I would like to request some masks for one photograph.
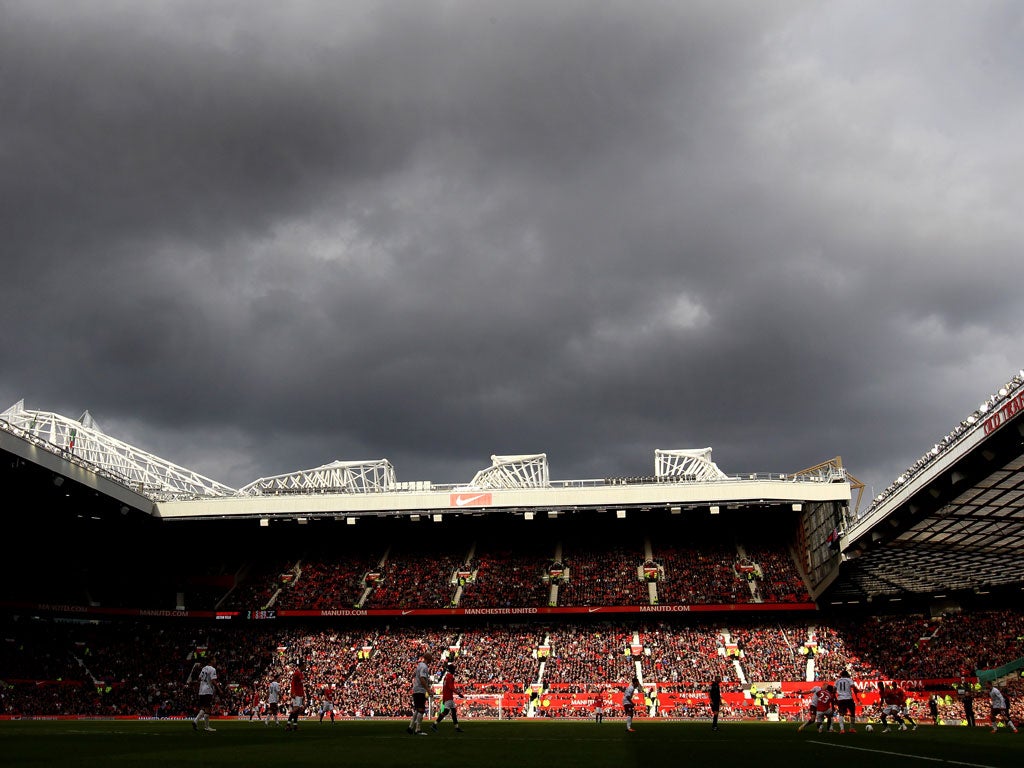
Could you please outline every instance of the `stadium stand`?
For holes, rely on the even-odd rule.
[[[3,715],[55,714],[152,716],[178,714],[192,706],[185,682],[194,664],[214,654],[226,689],[218,711],[224,716],[242,716],[264,696],[270,679],[285,681],[296,662],[304,667],[311,700],[329,696],[343,716],[402,716],[407,712],[409,675],[421,650],[430,647],[438,654],[437,669],[449,659],[456,663],[464,692],[507,696],[510,716],[523,714],[535,685],[556,703],[543,714],[562,717],[579,711],[580,697],[599,688],[618,692],[639,668],[644,685],[658,692],[665,705],[662,716],[699,717],[708,681],[719,676],[731,697],[730,712],[735,717],[764,717],[750,695],[751,686],[797,681],[805,692],[813,681],[799,679],[800,668],[787,638],[807,637],[817,658],[855,665],[858,651],[875,656],[858,667],[874,674],[857,678],[865,690],[873,690],[878,680],[904,680],[918,702],[934,691],[946,696],[959,676],[965,653],[950,653],[950,649],[992,648],[993,658],[1019,653],[1024,617],[1020,612],[980,611],[943,617],[937,624],[904,617],[871,617],[828,625],[794,621],[763,623],[751,618],[742,625],[714,629],[694,619],[600,621],[589,625],[538,623],[394,626],[370,622],[350,628],[284,624],[272,627],[227,628],[132,620],[85,623],[23,618],[6,622],[0,666],[5,684],[0,697]],[[914,667],[877,668],[885,659],[913,659]],[[950,642],[919,643],[922,626]],[[906,678],[890,672],[927,671],[928,676]],[[957,717],[957,701],[942,702],[950,717]],[[1020,708],[1019,684],[1010,687],[1014,707]],[[818,680],[834,679],[819,666]],[[731,644],[741,653],[730,658]],[[979,699],[979,719],[985,703]]]
[[[1019,675],[1024,660],[1024,614],[1018,609],[1020,580],[972,584],[949,598],[938,590],[911,591],[892,580],[928,577],[920,564],[892,576],[884,591],[857,593],[858,584],[879,584],[888,574],[876,567],[868,574],[871,542],[897,530],[899,519],[862,532],[863,550],[844,551],[839,528],[857,515],[841,492],[824,493],[818,506],[785,498],[749,503],[541,509],[491,514],[457,505],[489,502],[489,490],[438,492],[445,513],[390,514],[385,508],[356,517],[165,520],[140,508],[113,505],[46,466],[30,465],[5,449],[0,479],[10,487],[14,509],[34,510],[23,517],[40,548],[12,547],[9,583],[0,604],[0,716],[180,717],[192,714],[195,666],[214,654],[226,689],[216,704],[218,716],[243,717],[262,712],[269,680],[285,682],[294,664],[305,668],[310,709],[329,697],[344,717],[406,717],[409,708],[409,678],[417,657],[429,647],[435,654],[434,673],[445,660],[456,662],[463,692],[478,695],[478,712],[502,717],[588,717],[594,695],[607,695],[607,709],[616,714],[623,685],[637,674],[646,694],[642,714],[693,719],[707,716],[707,684],[722,679],[725,718],[795,719],[813,685],[849,669],[864,692],[869,713],[882,680],[905,686],[919,711],[930,695],[941,696],[941,717],[958,722],[964,715],[955,687],[963,681],[979,694],[976,706],[979,722],[989,715],[982,682],[994,676],[1008,685],[1013,711],[1018,717],[1024,705]],[[1020,386],[1013,381],[904,474],[924,484],[946,457],[980,434],[983,419],[1002,407],[1009,418]],[[979,513],[977,525],[995,527],[1000,519],[1014,521],[1021,489],[1010,488],[1021,461],[1018,436],[990,446],[1001,450],[995,465],[972,475],[985,483],[998,474],[1000,501]],[[613,484],[614,493],[660,494],[681,478],[638,475]],[[941,511],[912,509],[929,491],[905,503],[907,516],[953,516],[961,495],[945,497]],[[841,599],[829,602],[829,579],[843,580],[844,568],[875,580],[846,580]],[[91,467],[87,458],[54,446],[48,455],[83,471]],[[848,482],[839,465],[812,481],[820,488]],[[27,441],[34,451],[42,438],[7,425],[0,436]],[[902,504],[904,477],[880,496],[889,505]],[[547,493],[546,472],[530,475],[530,490]],[[301,503],[301,493],[289,491],[287,503]],[[508,478],[496,471],[487,475],[495,483]]]

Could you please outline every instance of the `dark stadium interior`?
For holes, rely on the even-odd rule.
[[[784,570],[764,586],[767,595],[792,602],[809,601],[788,551],[796,521],[793,512],[762,515],[736,509],[717,515],[696,512],[676,516],[663,509],[618,520],[612,512],[583,511],[550,519],[542,514],[529,521],[514,515],[467,515],[446,517],[443,523],[400,517],[365,517],[352,527],[334,519],[276,520],[264,527],[251,520],[162,521],[112,501],[66,478],[57,486],[54,474],[3,455],[3,478],[25,540],[45,542],[45,554],[33,548],[15,548],[11,555],[24,579],[8,587],[7,601],[175,610],[183,593],[185,608],[242,610],[266,607],[254,596],[266,594],[286,570],[302,562],[308,567],[279,596],[278,608],[351,608],[362,594],[361,580],[389,553],[379,581],[364,608],[449,606],[454,589],[450,577],[458,567],[470,566],[476,578],[463,589],[469,606],[548,605],[548,589],[541,580],[560,547],[562,563],[574,574],[561,591],[559,605],[647,604],[646,586],[636,578],[649,546],[657,564],[670,563],[660,583],[667,596],[686,590],[687,602],[753,602],[744,574],[734,572],[738,544],[767,548]],[[513,580],[520,586],[499,598],[497,589]],[[330,582],[336,601],[325,605],[323,587]],[[496,602],[489,605],[481,594],[494,593]],[[409,582],[403,593],[394,592],[401,582]]]

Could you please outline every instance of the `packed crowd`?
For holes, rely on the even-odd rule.
[[[734,665],[727,660],[721,630],[717,627],[698,627],[676,626],[663,622],[644,624],[639,628],[639,637],[643,653],[650,658],[658,680],[679,683],[696,680],[703,681],[718,679],[725,681],[734,681],[738,679]]]
[[[465,584],[459,603],[459,607],[470,608],[488,607],[503,608],[547,605],[551,587],[542,579],[544,564],[551,557],[538,553],[531,554],[501,549],[480,555],[475,564],[473,580]]]
[[[763,602],[773,603],[786,602],[810,602],[809,593],[790,556],[784,546],[769,547],[762,545],[748,545],[746,549],[749,558],[756,564],[760,574],[756,580],[756,588],[758,596]]]
[[[807,663],[797,650],[804,644],[794,645],[782,627],[737,625],[730,628],[730,638],[735,645],[746,676],[750,680],[798,680],[805,678]]]
[[[528,694],[539,689],[583,694],[599,686],[618,687],[642,668],[644,682],[669,690],[696,690],[718,677],[726,688],[772,681],[803,681],[835,679],[841,669],[850,669],[856,679],[939,679],[972,675],[975,667],[1024,657],[1024,612],[991,611],[929,619],[904,616],[820,621],[792,620],[773,622],[730,619],[708,624],[690,620],[641,621],[635,618],[586,624],[529,622],[427,626],[390,626],[374,623],[308,627],[288,624],[227,627],[180,623],[46,621],[23,618],[5,624],[0,654],[0,714],[181,715],[192,708],[194,674],[205,659],[214,657],[226,686],[218,704],[220,714],[239,714],[259,707],[271,678],[285,682],[296,663],[304,667],[311,706],[328,698],[343,716],[401,716],[407,713],[410,669],[423,648],[433,648],[439,664],[454,661],[464,694]],[[958,704],[942,701],[952,717]]]
[[[461,679],[466,681],[473,691],[479,693],[500,693],[517,691],[537,681],[541,648],[545,639],[543,629],[526,625],[493,625],[481,627],[464,629],[461,634],[457,652],[454,657],[458,664]]]
[[[558,601],[560,605],[585,606],[618,605],[640,605],[649,603],[648,585],[638,579],[637,567],[642,559],[642,550],[638,547],[631,549],[619,546],[607,546],[600,548],[566,546],[561,562],[569,568],[570,574],[568,582],[559,586]]]
[[[312,559],[302,561],[290,584],[281,589],[279,597],[273,607],[280,609],[331,609],[354,606],[360,599],[363,591],[362,582],[366,573],[373,567],[373,563],[361,558],[347,558],[334,560]]]
[[[890,617],[883,621],[867,621],[859,624],[859,638],[849,632],[847,623],[840,620],[816,625],[809,636],[806,655],[813,657],[816,677],[826,678],[846,668],[859,677],[878,676],[880,665],[892,670],[894,676],[905,677],[906,661],[915,648],[919,647],[919,639],[926,630],[928,623],[922,615],[896,618]],[[868,652],[866,657],[859,652],[862,648]]]
[[[597,681],[627,684],[632,676],[628,662],[632,657],[632,634],[609,622],[603,622],[589,627],[559,626],[548,633],[548,649],[545,659],[543,682],[551,685],[572,684],[567,690],[574,692],[582,691]]]
[[[450,607],[456,588],[452,578],[458,568],[466,563],[467,549],[442,544],[437,546],[422,545],[412,549],[392,553],[381,571],[381,576],[363,607],[388,609],[411,607],[434,608]]]
[[[219,566],[220,572],[197,576],[184,586],[184,607],[191,609],[250,610],[270,608],[281,610],[325,610],[357,607],[372,609],[461,607],[465,608],[549,606],[552,596],[549,568],[557,552],[568,576],[557,581],[557,606],[646,605],[653,600],[642,565],[648,562],[658,568],[656,598],[659,604],[725,604],[759,602],[806,602],[810,600],[798,570],[782,544],[759,547],[741,559],[735,546],[697,538],[686,543],[658,544],[649,560],[641,538],[627,546],[617,541],[565,541],[538,540],[483,542],[456,540],[412,544],[401,542],[369,552],[358,548],[317,546],[291,558],[259,553],[250,564]],[[103,599],[102,605],[120,605],[135,598],[136,606],[147,606],[143,585],[138,592]]]
[[[820,678],[834,677],[842,668],[850,669],[853,675],[868,678],[885,674],[902,679],[913,679],[971,675],[975,669],[993,667],[1006,661],[1024,657],[1024,615],[1017,611],[982,611],[967,613],[952,613],[933,620],[918,616],[882,617],[855,622],[849,621],[817,625],[815,663]]]
[[[746,583],[739,575],[735,567],[737,557],[735,548],[727,545],[708,543],[701,547],[685,546],[662,546],[655,550],[655,559],[664,564],[665,576],[657,585],[659,604],[724,604],[747,603],[752,602],[752,595]]]
[[[294,558],[274,558],[261,559],[249,565],[245,570],[239,583],[224,596],[223,607],[246,610],[261,609],[270,606],[284,585],[286,579],[294,579],[300,568],[299,562]],[[287,578],[281,578],[286,574]]]

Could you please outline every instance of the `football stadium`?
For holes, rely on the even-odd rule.
[[[808,760],[893,765],[917,761],[986,766],[1019,765],[1024,743],[1013,734],[1024,713],[1024,375],[1019,371],[946,430],[946,434],[873,499],[839,456],[807,468],[738,474],[716,464],[712,447],[652,447],[650,475],[558,480],[545,454],[492,456],[473,477],[451,482],[404,478],[388,458],[341,460],[261,478],[235,489],[106,434],[88,411],[77,419],[17,403],[0,413],[0,470],[8,526],[0,667],[0,738],[10,765],[255,765],[371,762],[380,765],[520,764],[538,761],[591,765],[754,760],[770,765]],[[816,707],[819,695],[848,673],[857,694],[854,719]],[[422,723],[413,718],[412,677],[422,661],[430,674]],[[287,706],[270,707],[272,682],[291,703],[297,670],[304,681],[292,728]],[[207,666],[216,670],[218,688],[202,719],[198,686]],[[445,672],[453,676],[456,722],[441,700]],[[992,717],[993,685],[1007,696],[1008,716]],[[711,686],[720,680],[720,707],[713,713]]]

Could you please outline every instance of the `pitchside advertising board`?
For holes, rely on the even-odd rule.
[[[709,696],[707,690],[686,690],[692,684],[652,684],[643,686],[645,707],[650,707],[656,700],[659,714],[666,717],[685,716],[692,710],[708,707]],[[771,693],[765,701],[783,715],[794,715],[804,712],[814,685],[824,685],[826,681],[804,682],[784,681],[770,685],[764,690]],[[907,693],[911,701],[923,702],[934,692],[951,693],[960,678],[937,678],[910,680],[883,680],[888,687],[898,686]],[[557,684],[543,692],[538,692],[538,703],[541,708],[554,711],[569,709],[593,708],[596,694],[583,694],[560,690]],[[748,709],[756,706],[755,699],[746,691],[722,690],[722,701],[734,709]],[[854,684],[858,687],[858,702],[860,706],[871,706],[878,703],[877,681],[872,680],[855,680]],[[621,687],[606,685],[602,698],[606,710],[621,706]],[[507,710],[513,708],[523,695],[505,693],[503,703]],[[968,678],[966,682],[972,682],[977,678]]]
[[[537,705],[542,711],[572,716],[588,716],[594,707],[597,694],[573,692],[563,689],[570,684],[556,684],[546,691],[534,686],[531,692],[510,692],[499,694],[472,693],[474,685],[463,683],[460,687],[460,716],[473,716],[474,704],[502,709],[507,712],[525,710],[531,696],[535,696]],[[680,690],[690,684],[643,685],[644,706],[637,709],[637,717],[644,717],[655,712],[651,708],[656,703],[657,716],[667,718],[706,715],[709,697],[706,689]],[[786,717],[800,717],[806,709],[811,687],[819,683],[787,681],[771,688],[772,694],[767,703]],[[949,693],[962,682],[958,677],[922,680],[885,680],[887,686],[898,686],[907,692],[911,701],[924,702],[932,692]],[[756,708],[755,700],[745,691],[723,690],[721,695],[724,703],[738,711]],[[605,711],[614,711],[621,707],[623,684],[611,683],[603,686],[601,697]],[[859,702],[862,707],[877,704],[878,698],[875,681],[854,680],[860,691]],[[37,681],[16,679],[7,681],[12,684],[31,683],[38,685],[81,685],[81,681]],[[101,719],[94,716],[50,716],[30,719]],[[151,718],[134,715],[111,718],[130,720]],[[0,715],[0,720],[22,719],[18,716]],[[978,678],[970,677],[965,682],[973,684]],[[278,651],[287,650],[283,645]]]
[[[557,607],[389,609],[342,609],[296,610],[255,609],[242,611],[162,610],[112,608],[58,604],[0,602],[1,607],[29,610],[45,613],[154,618],[175,618],[227,620],[250,620],[259,621],[289,618],[344,617],[517,616],[619,614],[745,612],[805,612],[818,611],[815,603],[663,605],[606,606],[596,607],[575,606]]]

